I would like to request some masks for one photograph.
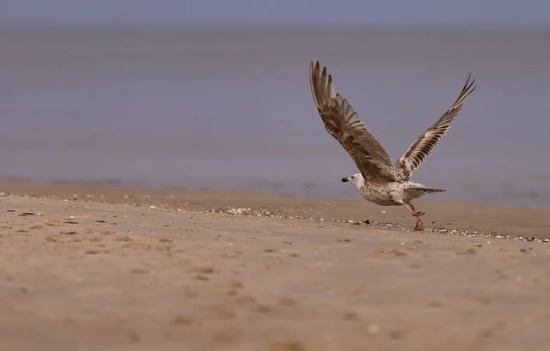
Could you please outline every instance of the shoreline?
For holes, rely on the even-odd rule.
[[[206,211],[223,212],[238,209],[244,214],[261,215],[266,212],[272,215],[330,221],[351,222],[363,225],[367,220],[372,226],[404,230],[410,230],[414,224],[414,220],[402,206],[379,206],[362,199],[351,200],[324,198],[300,198],[242,191],[188,190],[178,189],[174,190],[117,188],[113,188],[66,184],[14,182],[0,182],[0,192],[8,194],[103,202],[114,204],[127,204],[196,211]],[[419,200],[415,202],[415,206],[427,214],[423,217],[427,231],[459,231],[475,234],[495,235],[541,239],[550,239],[550,209],[518,208],[469,203]]]

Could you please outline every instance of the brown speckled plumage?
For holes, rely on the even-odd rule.
[[[451,123],[461,110],[463,101],[475,90],[474,79],[469,76],[458,98],[452,105],[436,122],[423,132],[400,158],[394,164],[386,150],[358,117],[357,113],[351,106],[348,101],[335,91],[332,78],[325,67],[321,68],[319,61],[310,63],[310,86],[315,104],[328,132],[340,143],[357,165],[360,173],[341,179],[345,182],[349,181],[357,187],[365,199],[383,206],[398,205],[405,205],[412,215],[418,218],[415,230],[423,230],[423,225],[420,218],[424,213],[416,211],[410,201],[427,193],[445,191],[437,189],[430,189],[421,184],[409,181],[411,176],[451,127]]]

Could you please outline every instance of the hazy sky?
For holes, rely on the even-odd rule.
[[[268,0],[92,0],[0,0],[0,25],[23,24],[83,24],[165,25],[224,24],[228,23],[240,25],[253,24],[320,24],[335,25],[358,24],[450,24],[454,25],[483,24],[550,24],[550,0],[463,0],[459,1],[439,0]]]

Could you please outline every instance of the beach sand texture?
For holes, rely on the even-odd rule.
[[[234,192],[165,191],[91,188],[48,184],[3,183],[0,201],[0,290],[1,294],[0,339],[3,350],[289,350],[547,350],[550,345],[550,308],[546,301],[550,285],[550,252],[543,239],[550,238],[550,209],[511,209],[467,204],[418,202],[426,213],[426,233],[409,232],[414,220],[400,208],[379,208],[361,200],[353,201],[289,198]]]

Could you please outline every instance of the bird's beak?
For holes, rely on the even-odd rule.
[[[342,178],[342,180],[340,181],[344,182],[348,182],[349,180],[349,178]]]

